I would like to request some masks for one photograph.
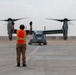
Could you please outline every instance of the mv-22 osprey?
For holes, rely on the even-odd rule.
[[[33,35],[33,37],[34,38],[30,39],[29,44],[35,43],[39,43],[39,44],[43,43],[45,46],[47,44],[46,39],[44,36],[44,35],[49,34],[61,34],[62,32],[63,36],[63,39],[66,40],[67,40],[68,30],[68,21],[75,21],[76,19],[70,20],[66,18],[62,19],[56,19],[46,18],[49,20],[53,20],[61,22],[63,22],[63,25],[61,29],[59,30],[45,30],[39,31],[41,30],[37,31],[32,31]],[[12,23],[13,25],[15,20],[16,21],[23,19],[27,19],[26,18],[22,18],[16,19],[9,18],[6,20],[0,20],[1,21],[7,21],[8,22],[7,27],[8,32],[9,40],[12,40],[12,33],[13,35],[12,30],[13,26]]]
[[[68,21],[74,21],[76,19],[70,20],[66,18],[62,19],[56,19],[46,18],[49,20],[53,20],[61,22],[63,22],[63,25],[61,29],[59,30],[45,30],[39,31],[41,30],[37,31],[32,31],[33,33],[33,37],[30,39],[29,44],[31,45],[33,43],[39,43],[40,46],[42,42],[45,46],[47,43],[44,35],[47,34],[63,34],[63,39],[66,40],[67,40],[68,32]]]

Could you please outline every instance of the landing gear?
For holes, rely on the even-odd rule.
[[[11,42],[12,39],[12,31],[10,29],[8,32],[8,37]]]
[[[9,40],[12,40],[12,35],[9,35]]]
[[[45,45],[47,45],[47,43],[42,43]]]
[[[47,45],[47,43],[42,43],[43,45]],[[41,45],[41,43],[37,44],[40,45]]]
[[[41,43],[38,44],[41,45]]]
[[[66,40],[67,40],[67,30],[64,30],[63,33],[63,39]]]
[[[32,43],[27,43],[30,45],[32,45]]]

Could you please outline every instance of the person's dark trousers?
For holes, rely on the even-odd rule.
[[[22,64],[26,64],[26,54],[25,56],[26,52],[26,44],[17,44],[16,47],[17,59],[17,64],[20,64],[21,53],[22,55]]]

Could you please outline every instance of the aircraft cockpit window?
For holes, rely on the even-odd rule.
[[[36,35],[36,37],[44,37],[41,35]]]

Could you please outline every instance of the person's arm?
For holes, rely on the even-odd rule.
[[[28,33],[26,34],[31,34],[32,32],[32,21],[30,21],[29,26],[30,24],[30,29],[25,31]]]
[[[29,33],[32,32],[32,21],[30,21],[29,26],[30,24],[30,28]]]
[[[13,32],[14,33],[16,34],[17,29],[14,29]]]

